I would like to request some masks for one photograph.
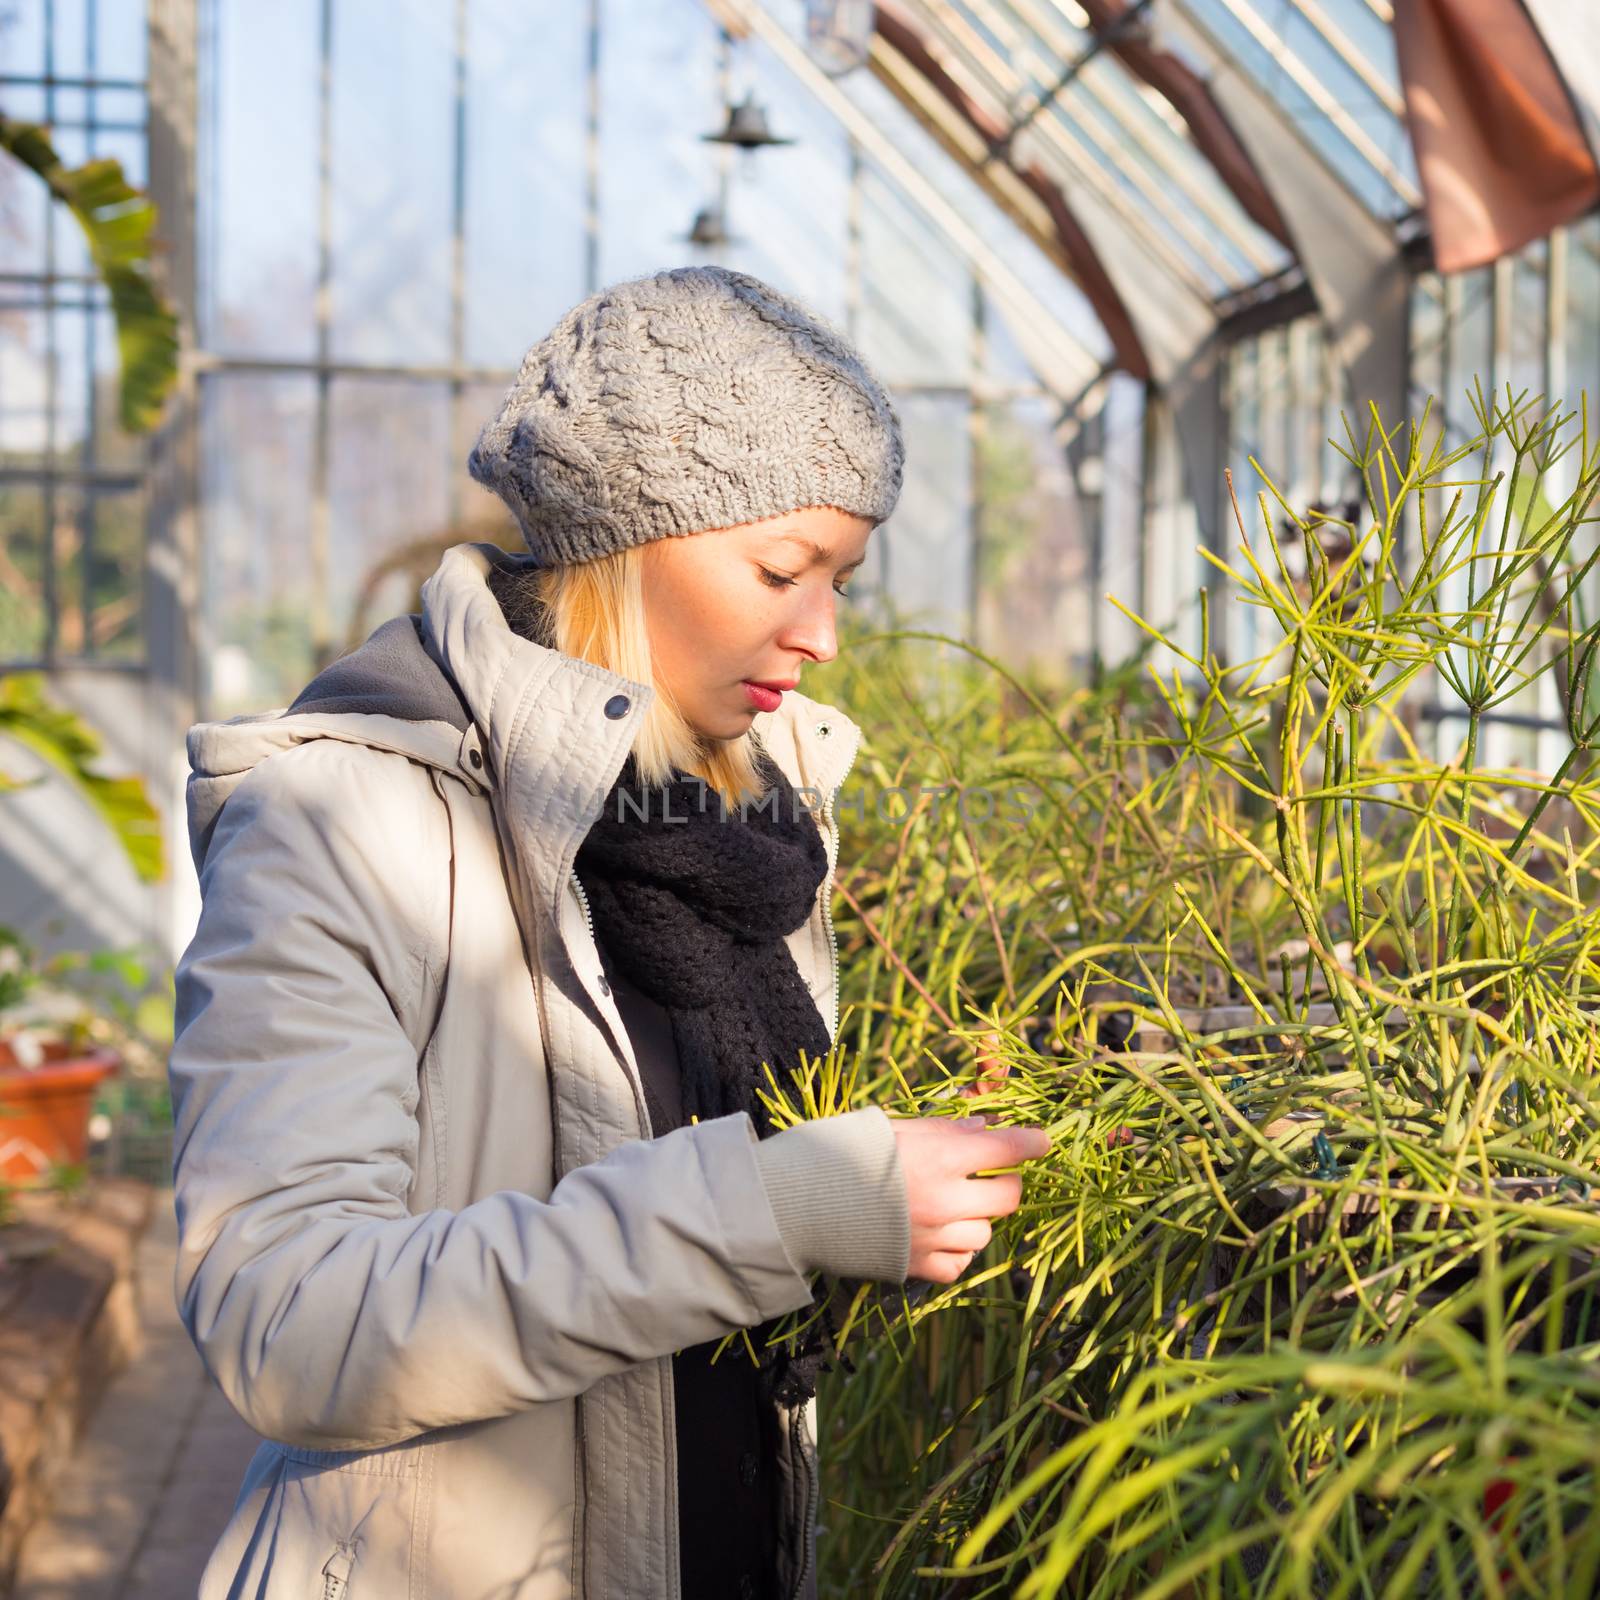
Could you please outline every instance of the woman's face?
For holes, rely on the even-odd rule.
[[[696,732],[709,739],[730,740],[745,734],[758,712],[776,709],[784,689],[796,687],[806,664],[826,662],[836,654],[835,604],[851,573],[863,563],[873,522],[830,507],[813,507],[756,522],[684,536],[657,539],[644,546],[644,599],[654,673]]]

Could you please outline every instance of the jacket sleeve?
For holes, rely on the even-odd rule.
[[[836,1177],[876,1184],[883,1242],[862,1253],[859,1214],[829,1250],[827,1230],[781,1175],[772,1188],[791,1215],[787,1236],[773,1205],[750,1118],[738,1114],[635,1142],[566,1175],[546,1199],[500,1190],[458,1210],[407,1211],[418,1151],[419,1038],[408,1033],[423,993],[430,914],[444,915],[449,847],[437,798],[403,758],[318,741],[268,758],[242,781],[217,818],[201,871],[202,915],[177,971],[177,1024],[169,1068],[174,1114],[174,1187],[180,1242],[175,1287],[180,1315],[208,1370],[243,1418],[264,1437],[314,1449],[375,1449],[442,1426],[490,1418],[583,1391],[608,1374],[798,1308],[811,1299],[806,1269],[884,1261],[903,1275],[904,1199],[888,1120],[876,1109],[836,1119],[837,1136],[821,1135]]]

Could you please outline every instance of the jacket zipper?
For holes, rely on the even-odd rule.
[[[831,910],[831,895],[838,857],[838,838],[832,815],[835,793],[849,774],[859,753],[859,738],[856,749],[825,799],[822,816],[828,828],[829,867],[823,884],[821,904],[830,955],[832,982],[830,993],[830,1043],[836,1039],[840,1013],[838,948]],[[797,1407],[791,1415],[791,1445],[795,1458],[806,1479],[805,1499],[800,1528],[801,1559],[790,1600],[800,1600],[810,1569],[813,1521],[818,1487],[817,1472],[803,1443],[803,1407]]]
[[[591,911],[587,895],[575,870],[571,874],[571,880],[581,907],[585,919],[586,927],[592,940],[594,937],[594,929]]]
[[[812,1543],[812,1522],[814,1517],[817,1483],[817,1473],[805,1449],[802,1437],[803,1429],[803,1405],[792,1411],[790,1424],[791,1444],[797,1460],[806,1476],[806,1492],[801,1527],[801,1559],[790,1600],[800,1600],[809,1574]]]
[[[851,770],[859,752],[859,739],[857,747],[835,785],[830,790],[824,802],[823,819],[829,830],[829,865],[822,889],[822,914],[830,954],[832,981],[830,996],[831,1024],[830,1029],[830,1044],[836,1037],[840,1012],[839,989],[839,961],[836,936],[831,911],[831,895],[838,857],[838,843],[837,830],[833,827],[832,811],[835,794]]]

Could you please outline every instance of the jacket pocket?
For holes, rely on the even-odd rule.
[[[258,1453],[234,1512],[209,1561],[200,1586],[199,1600],[227,1600],[246,1595],[252,1600],[397,1600],[426,1590],[427,1550],[417,1531],[427,1529],[428,1479],[423,1473],[364,1472],[356,1462],[342,1470],[295,1460],[271,1441]]]

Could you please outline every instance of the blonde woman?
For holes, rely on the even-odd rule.
[[[180,1313],[211,1374],[262,1442],[203,1579],[202,1600],[523,1600],[793,1597],[815,1593],[814,1385],[826,1338],[792,1348],[759,1335],[813,1298],[812,1273],[888,1283],[955,1280],[1020,1196],[1017,1174],[977,1177],[1043,1152],[1044,1134],[863,1110],[775,1132],[755,1092],[763,1061],[781,1075],[830,1045],[839,1007],[829,897],[837,841],[828,801],[852,765],[860,730],[796,686],[835,653],[835,606],[900,492],[903,445],[890,397],[837,332],[792,300],[744,274],[693,267],[613,286],[577,306],[529,353],[469,465],[516,513],[530,555],[458,545],[424,587],[422,615],[391,620],[281,711],[193,729],[188,807],[204,911],[178,972],[179,1025],[172,1060]],[[720,1339],[743,1328],[763,1358],[708,1359]]]

